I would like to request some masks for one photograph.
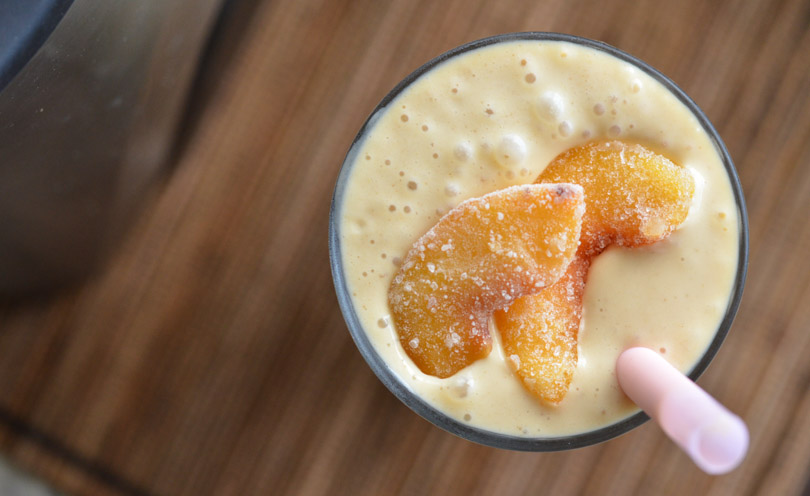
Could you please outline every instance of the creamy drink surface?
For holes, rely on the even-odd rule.
[[[448,59],[423,74],[371,119],[365,133],[348,155],[350,174],[337,210],[343,267],[354,308],[375,350],[405,385],[435,408],[465,424],[500,433],[531,437],[556,437],[584,432],[615,423],[639,411],[619,390],[614,368],[619,353],[630,346],[645,346],[656,350],[685,373],[693,368],[712,341],[728,306],[738,267],[740,223],[732,187],[719,153],[693,113],[661,84],[635,66],[595,49],[560,41],[508,41],[475,49]],[[593,260],[586,284],[577,369],[565,399],[558,405],[545,404],[525,391],[505,360],[495,328],[492,354],[445,380],[423,374],[404,353],[391,319],[386,295],[397,267],[413,243],[452,208],[464,200],[517,184],[532,183],[554,157],[573,146],[607,138],[642,144],[689,170],[695,179],[696,190],[687,220],[666,240],[644,248],[610,248]]]

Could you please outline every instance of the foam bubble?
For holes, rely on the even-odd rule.
[[[454,156],[460,161],[464,162],[471,158],[473,154],[473,148],[471,144],[467,141],[462,141],[457,144],[454,150]]]
[[[461,376],[454,380],[452,385],[450,389],[458,398],[462,398],[467,397],[474,385],[474,381],[471,377]]]
[[[503,136],[496,149],[496,160],[502,165],[506,166],[520,163],[527,157],[527,147],[525,142],[522,137],[513,134],[509,134]]]
[[[565,108],[565,103],[562,96],[558,93],[553,91],[545,91],[540,96],[536,105],[536,110],[539,117],[547,121],[554,122],[558,121],[563,115]]]

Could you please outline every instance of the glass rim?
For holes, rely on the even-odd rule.
[[[455,419],[435,408],[409,389],[378,354],[365,332],[354,308],[342,267],[339,218],[340,204],[359,144],[376,121],[377,115],[415,81],[435,67],[456,56],[494,44],[517,41],[538,41],[567,42],[601,51],[633,65],[661,84],[692,112],[712,142],[724,165],[733,193],[738,212],[740,240],[737,270],[731,296],[723,318],[710,345],[688,374],[690,379],[697,380],[706,369],[718,351],[730,329],[741,301],[747,273],[749,245],[748,218],[741,184],[731,158],[721,138],[704,113],[693,100],[669,78],[642,60],[603,42],[567,34],[547,32],[517,32],[497,35],[469,42],[438,55],[412,72],[396,85],[376,106],[357,133],[341,166],[330,206],[328,239],[331,270],[339,304],[350,333],[362,356],[382,383],[401,401],[412,410],[433,424],[457,436],[484,445],[503,449],[540,452],[573,449],[600,443],[619,436],[646,422],[650,418],[641,411],[619,421],[593,430],[564,436],[544,437],[517,436],[472,426]]]

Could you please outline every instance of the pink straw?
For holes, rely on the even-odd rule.
[[[622,352],[617,362],[617,374],[619,383],[625,394],[658,423],[665,433],[689,455],[699,468],[707,473],[715,475],[729,472],[739,465],[745,456],[749,442],[749,434],[744,422],[666,361],[661,355],[647,348],[635,347]]]

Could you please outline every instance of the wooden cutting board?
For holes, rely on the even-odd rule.
[[[810,3],[805,0],[697,1],[589,1],[270,0],[232,2],[204,67],[173,165],[103,271],[87,282],[44,299],[0,302],[0,448],[7,457],[69,494],[227,495],[262,494],[499,494],[807,494],[810,474],[810,51]],[[643,59],[672,78],[706,111],[725,141],[738,167],[752,222],[749,281],[737,320],[724,346],[699,383],[748,422],[752,437],[751,451],[741,468],[720,478],[704,475],[651,423],[607,443],[570,452],[538,454],[502,451],[472,444],[439,430],[403,406],[374,376],[351,341],[334,296],[327,253],[327,219],[334,180],[351,141],[373,106],[404,76],[430,58],[461,43],[498,33],[531,30],[564,32],[602,40]]]

